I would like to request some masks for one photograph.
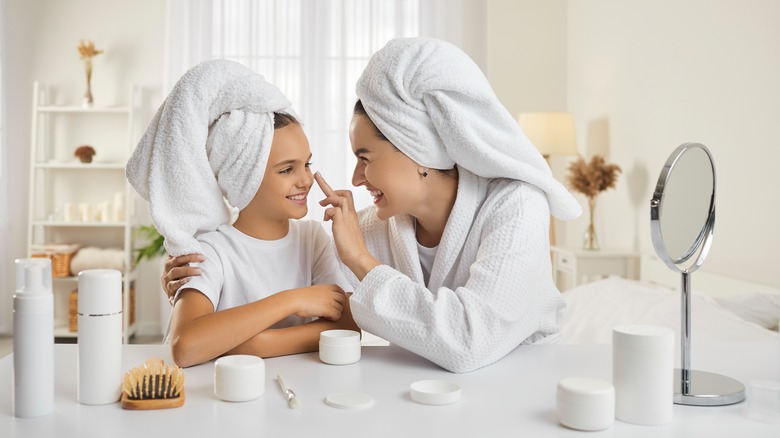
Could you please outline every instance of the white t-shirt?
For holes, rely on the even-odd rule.
[[[432,248],[425,247],[418,242],[417,245],[418,253],[425,283],[426,287],[427,287],[437,251],[439,246],[438,245]]]
[[[205,262],[199,263],[203,274],[193,277],[179,290],[192,288],[202,292],[212,303],[216,311],[222,310],[250,303],[282,291],[319,284],[337,284],[347,292],[352,290],[340,270],[339,262],[330,238],[318,222],[306,220],[290,220],[289,232],[283,239],[269,241],[257,239],[245,234],[230,225],[222,225],[215,231],[198,236]],[[276,328],[288,327],[306,322],[304,318],[291,315],[271,327]]]

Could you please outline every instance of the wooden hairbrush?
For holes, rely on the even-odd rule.
[[[121,407],[125,409],[136,410],[161,409],[178,407],[184,405],[184,373],[178,366],[166,364],[162,359],[148,359],[142,366],[130,369],[124,376],[122,384]]]

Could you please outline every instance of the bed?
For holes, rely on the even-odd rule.
[[[654,256],[643,256],[641,260],[640,281],[614,277],[582,285],[562,292],[567,304],[566,318],[562,330],[562,342],[568,344],[611,343],[611,328],[620,324],[650,324],[674,328],[679,345],[681,323],[680,308],[680,275],[673,272]],[[780,341],[778,322],[780,318],[780,289],[704,272],[692,273],[692,343],[695,348],[696,342],[765,341]]]

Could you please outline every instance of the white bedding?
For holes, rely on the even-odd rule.
[[[680,308],[680,292],[617,277],[610,278],[577,287],[562,293],[567,303],[566,319],[562,331],[563,343],[576,344],[612,343],[612,327],[619,324],[648,324],[664,326],[675,330],[677,342],[679,345],[681,323]],[[712,298],[696,292],[695,287],[692,299],[692,328],[693,342],[702,341],[776,341],[780,339],[780,335],[776,332],[744,319],[722,306]]]

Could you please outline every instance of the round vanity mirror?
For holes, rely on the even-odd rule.
[[[733,404],[743,401],[745,397],[744,385],[735,379],[713,373],[691,370],[691,274],[702,265],[711,245],[715,218],[715,169],[711,154],[705,146],[697,143],[685,143],[674,150],[663,167],[651,203],[651,235],[654,248],[659,257],[672,269],[681,273],[681,368],[675,370],[674,393],[674,404],[705,406],[717,406]]]
[[[715,216],[715,170],[711,155],[704,145],[694,143],[685,143],[677,148],[670,156],[663,168],[651,203],[651,229],[653,245],[657,254],[668,266],[681,272],[693,272],[702,264],[707,254],[712,236]]]

